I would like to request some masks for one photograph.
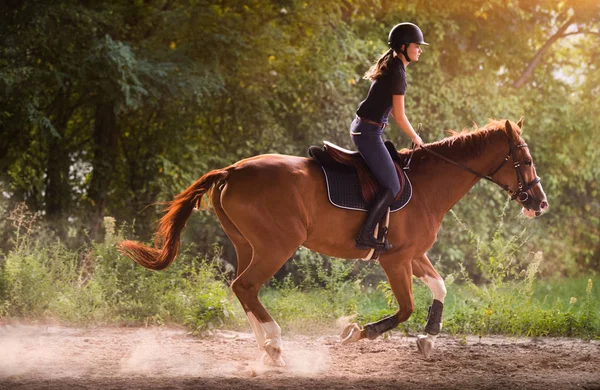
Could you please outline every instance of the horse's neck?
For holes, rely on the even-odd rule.
[[[481,179],[476,175],[445,162],[439,161],[428,166],[424,175],[420,175],[420,184],[424,190],[424,197],[431,200],[427,206],[435,214],[439,213],[441,218]],[[494,133],[476,158],[464,153],[453,153],[461,157],[453,157],[452,160],[481,174],[486,175],[499,165],[506,156],[508,149],[505,135]],[[450,148],[460,148],[461,146],[457,143]]]

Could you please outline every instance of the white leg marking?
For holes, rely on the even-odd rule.
[[[433,294],[433,298],[443,303],[446,295],[446,288],[443,279],[438,279],[430,277],[426,275],[422,279],[425,284],[426,284]]]
[[[265,336],[265,332],[260,322],[256,318],[253,313],[247,311],[246,315],[253,330],[258,346],[259,350],[263,350],[266,339]]]
[[[281,334],[281,329],[279,325],[274,321],[270,322],[266,322],[261,324],[265,332],[266,339],[269,340],[277,340],[278,346],[282,347]]]
[[[282,356],[282,348],[281,329],[279,325],[274,321],[261,324],[265,332],[266,340],[264,344],[264,348],[266,352],[275,364],[279,366],[285,366],[286,364]],[[263,362],[265,361],[265,357],[263,355]]]

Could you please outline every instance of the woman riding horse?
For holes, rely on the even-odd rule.
[[[407,88],[406,67],[413,61],[417,62],[422,51],[421,45],[429,45],[424,40],[423,35],[419,27],[411,23],[400,23],[391,29],[388,39],[389,49],[366,73],[364,78],[372,81],[367,98],[361,102],[356,113],[357,115],[351,125],[350,131],[353,142],[372,172],[377,177],[380,187],[375,200],[369,207],[365,221],[355,240],[356,247],[360,249],[374,248],[380,251],[386,251],[385,244],[374,238],[374,231],[376,226],[400,192],[401,186],[394,163],[383,143],[382,134],[391,113],[399,126],[411,139],[415,145],[421,146],[423,142],[408,120],[404,108],[404,96]]]
[[[259,290],[302,245],[316,252],[340,258],[355,259],[365,257],[367,251],[354,247],[354,235],[363,220],[361,212],[334,207],[329,201],[322,169],[315,160],[300,157],[270,154],[245,159],[225,168],[208,172],[174,199],[159,222],[154,248],[134,241],[123,241],[120,245],[121,251],[144,267],[157,270],[167,268],[177,256],[180,245],[180,234],[193,210],[204,205],[204,195],[208,194],[220,223],[235,247],[237,255],[237,276],[231,286],[247,315],[264,359],[279,365],[285,365],[282,353],[281,329],[258,299]],[[522,122],[495,121],[475,132],[453,136],[416,150],[409,175],[413,188],[413,197],[409,204],[390,218],[390,233],[388,238],[393,248],[380,255],[379,262],[384,270],[399,307],[395,315],[361,328],[356,324],[351,325],[344,334],[345,341],[355,341],[364,338],[372,339],[407,320],[413,312],[412,275],[421,278],[433,293],[434,303],[425,329],[427,334],[418,340],[419,349],[427,356],[441,327],[441,312],[446,291],[444,283],[425,254],[433,245],[445,214],[482,178],[493,181],[520,203],[526,216],[533,217],[540,214],[549,207],[526,144],[521,137]]]

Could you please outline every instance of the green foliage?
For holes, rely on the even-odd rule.
[[[502,232],[504,225],[502,218],[489,244],[485,244],[485,240],[471,231],[469,233],[476,245],[478,264],[481,272],[488,280],[484,286],[477,285],[472,281],[463,266],[461,276],[464,282],[460,291],[450,296],[447,301],[444,324],[445,330],[454,333],[478,334],[483,335],[498,333],[513,335],[538,336],[557,336],[561,335],[591,338],[596,336],[600,326],[597,311],[600,306],[600,294],[592,295],[592,279],[588,281],[584,300],[582,304],[576,305],[577,299],[571,298],[567,310],[559,299],[555,304],[547,305],[535,297],[536,279],[544,257],[542,252],[533,253],[533,259],[527,264],[516,257],[517,249],[522,246],[521,235],[504,238]]]
[[[326,139],[351,148],[348,125],[370,85],[361,75],[385,51],[389,27],[403,20],[420,24],[429,43],[419,62],[409,66],[406,111],[412,123],[424,122],[424,140],[439,141],[447,130],[482,125],[491,117],[516,119],[525,115],[524,132],[550,203],[550,212],[535,222],[519,219],[515,203],[504,212],[506,226],[492,243],[507,249],[485,267],[490,252],[474,244],[457,219],[447,218],[429,255],[443,274],[459,272],[461,263],[476,283],[503,276],[510,268],[495,267],[495,262],[510,266],[516,247],[523,253],[545,250],[540,272],[543,276],[577,275],[600,269],[600,206],[598,192],[600,153],[593,140],[600,136],[596,110],[600,103],[598,59],[598,1],[435,1],[402,2],[287,0],[282,2],[246,1],[176,0],[167,2],[43,0],[1,2],[0,6],[0,184],[2,209],[23,202],[51,223],[55,236],[70,250],[82,250],[90,236],[97,240],[103,215],[114,215],[143,239],[149,239],[161,207],[146,207],[171,198],[205,172],[260,153],[274,152],[305,156],[307,146]],[[470,230],[493,236],[498,212],[507,200],[492,183],[480,183],[453,210]],[[189,221],[183,240],[191,259],[209,251],[214,241],[224,245],[224,256],[233,263],[236,252],[212,215],[204,214]],[[409,142],[393,123],[385,135],[400,146]],[[515,86],[539,50],[547,47],[523,85]],[[13,241],[1,239],[0,249],[8,254],[15,249]],[[554,41],[550,41],[563,26],[570,27]],[[8,238],[8,230],[0,225],[0,238]],[[358,277],[364,267],[353,267],[351,274]],[[527,227],[528,241],[520,234]]]
[[[461,284],[454,284],[455,275],[451,274],[446,279],[446,285],[449,293],[446,298],[443,323],[445,331],[455,334],[503,334],[523,336],[571,336],[587,338],[596,338],[600,329],[600,294],[598,289],[594,290],[592,279],[585,281],[585,292],[576,293],[578,285],[566,286],[563,280],[555,283],[562,288],[549,299],[547,293],[553,289],[548,286],[546,291],[540,289],[547,285],[536,280],[544,260],[543,252],[534,252],[531,259],[518,257],[523,251],[525,230],[513,235],[506,235],[506,224],[502,213],[496,229],[489,239],[468,229],[468,236],[475,252],[476,264],[481,284],[476,284],[465,267],[461,265],[461,270],[458,274]],[[418,284],[413,286],[415,305],[415,312],[407,322],[401,324],[400,328],[406,332],[419,332],[426,320],[427,307],[431,301],[431,294],[425,285]],[[392,314],[391,308],[395,308],[395,298],[387,281],[382,281],[377,288],[385,294],[388,309],[380,312],[380,317]],[[466,225],[456,218],[460,226],[466,229]],[[577,300],[577,295],[583,298]]]
[[[531,291],[524,287],[522,283],[514,282],[505,284],[501,290],[490,290],[489,286],[475,289],[471,287],[456,291],[447,301],[444,325],[445,330],[452,333],[478,334],[482,335],[491,334],[503,334],[534,337],[539,336],[564,336],[588,338],[596,338],[600,329],[600,322],[597,314],[600,307],[600,294],[587,293],[581,302],[574,297],[568,298],[569,294],[552,299],[540,300],[531,295]],[[538,289],[543,287],[545,283],[537,281],[532,285]],[[582,284],[592,286],[592,279]],[[567,281],[561,281],[562,285]],[[567,303],[563,303],[566,297]]]
[[[115,222],[113,218],[105,218],[105,240],[101,243],[95,243],[78,251],[70,251],[57,239],[44,244],[43,232],[36,231],[34,223],[27,214],[15,215],[15,249],[9,252],[0,266],[0,308],[3,316],[37,319],[54,319],[81,324],[94,323],[139,324],[144,323],[163,324],[171,322],[185,324],[195,332],[201,332],[222,324],[232,310],[230,292],[217,271],[215,259],[200,259],[183,254],[171,268],[164,272],[151,272],[120,256],[116,250],[116,243],[122,239],[119,233],[115,233]]]

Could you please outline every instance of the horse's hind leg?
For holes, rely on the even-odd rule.
[[[430,307],[427,322],[425,328],[427,335],[418,337],[417,344],[420,352],[427,358],[433,349],[435,339],[441,330],[442,324],[443,303],[446,295],[446,288],[443,280],[433,267],[427,256],[424,254],[413,259],[413,274],[422,280],[429,288],[433,294],[433,301]]]
[[[232,284],[232,288],[240,301],[249,318],[259,323],[264,332],[264,342],[260,347],[264,349],[269,358],[277,365],[285,365],[282,354],[281,328],[264,307],[258,298],[258,293],[263,284],[270,279],[293,254],[297,248],[304,240],[300,234],[296,234],[291,230],[283,232],[273,228],[269,229],[263,226],[254,225],[251,233],[245,235],[251,243],[254,251],[251,263],[247,267]],[[265,356],[262,357],[265,362]]]
[[[231,287],[238,298],[255,331],[260,348],[264,349],[268,356],[275,364],[285,365],[282,355],[281,329],[259,300],[258,293],[263,284],[271,278],[294,253],[297,248],[306,240],[307,235],[306,206],[302,198],[303,188],[298,183],[298,178],[305,177],[297,172],[297,165],[286,165],[268,164],[258,158],[231,171],[227,185],[223,189],[220,198],[220,205],[224,213],[240,235],[245,239],[243,246],[252,248],[251,261],[233,282]]]
[[[255,251],[252,261],[246,269],[232,284],[232,288],[240,301],[253,327],[261,327],[263,332],[255,330],[260,349],[261,347],[275,364],[283,366],[285,363],[282,357],[282,351],[281,328],[264,307],[258,298],[258,293],[263,284],[272,277],[293,253],[293,250],[285,253],[276,249],[268,251]],[[260,337],[257,333],[262,333]]]
[[[253,250],[248,240],[244,237],[224,211],[221,204],[221,197],[222,191],[215,190],[211,199],[214,210],[225,232],[235,247],[237,258],[237,277],[246,270],[252,259],[253,255]],[[262,326],[251,312],[245,312],[254,334],[259,350],[264,350],[264,345],[266,341],[265,332]]]

